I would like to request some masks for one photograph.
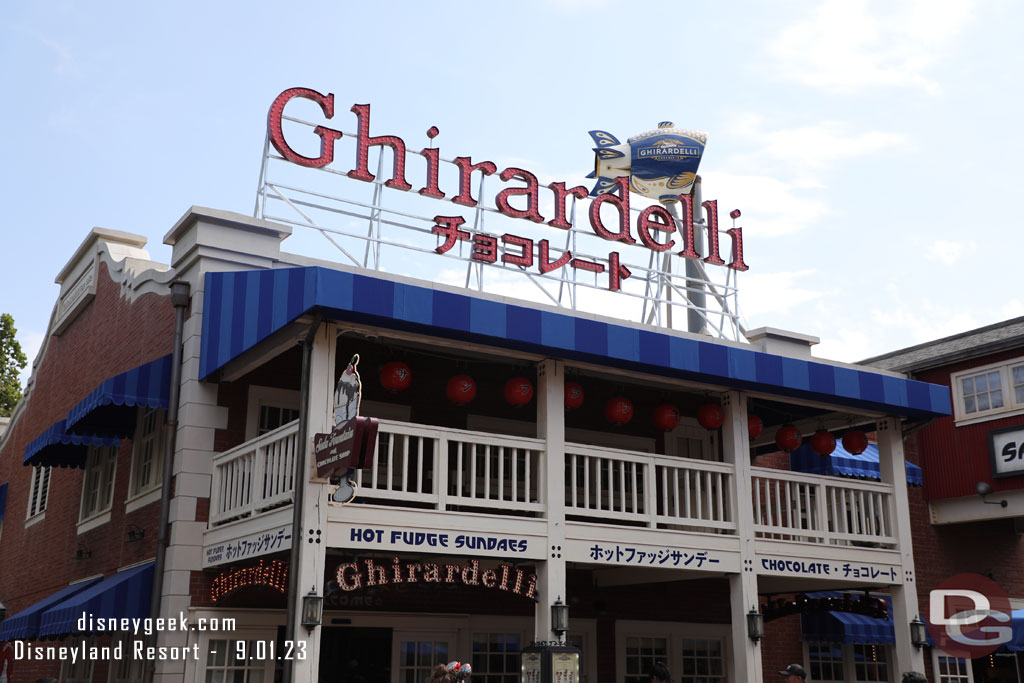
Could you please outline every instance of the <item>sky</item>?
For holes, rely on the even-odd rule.
[[[414,152],[428,143],[423,131],[435,124],[442,152],[528,168],[542,180],[585,184],[594,159],[588,130],[608,130],[623,140],[667,120],[710,134],[700,169],[705,197],[718,199],[724,223],[731,208],[741,209],[747,270],[737,278],[740,319],[747,329],[770,326],[821,337],[815,356],[850,362],[1024,314],[1017,218],[1009,209],[1024,181],[1019,159],[1024,148],[1023,50],[1018,49],[1024,6],[1009,0],[847,0],[707,3],[552,0],[548,2],[304,2],[293,6],[254,2],[15,2],[0,17],[0,126],[5,140],[0,185],[7,206],[0,273],[0,312],[11,312],[30,360],[40,348],[59,289],[53,279],[94,225],[142,234],[152,259],[167,263],[171,253],[161,238],[192,204],[253,214],[270,104],[285,88],[304,87],[335,95],[338,129],[355,131],[352,103],[372,104],[371,133],[400,135]],[[324,245],[293,237],[285,245],[306,245],[323,256]],[[452,280],[451,271],[435,271],[410,274]],[[421,161],[409,175],[421,183]],[[442,203],[421,210],[447,212]]]

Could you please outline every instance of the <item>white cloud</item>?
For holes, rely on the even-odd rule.
[[[871,87],[888,86],[917,88],[933,95],[941,93],[941,87],[928,73],[945,56],[948,43],[960,33],[970,19],[977,2],[970,0],[914,0],[908,3],[891,3],[867,0],[823,0],[809,19],[802,19],[783,29],[767,46],[771,67],[779,78],[830,91],[855,92]]]
[[[946,265],[952,265],[958,261],[961,257],[971,254],[976,250],[977,246],[974,242],[963,243],[945,240],[936,240],[927,246],[924,250],[924,254],[927,259],[940,262]]]
[[[748,316],[760,318],[767,314],[778,313],[788,313],[793,309],[823,296],[822,291],[800,287],[798,283],[801,279],[816,276],[817,272],[811,268],[797,271],[776,272],[744,273],[740,282],[741,308]]]

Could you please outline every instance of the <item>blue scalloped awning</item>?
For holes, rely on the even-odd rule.
[[[154,563],[147,563],[115,574],[51,607],[40,615],[39,637],[56,637],[76,633],[88,633],[91,629],[83,631],[78,628],[78,623],[83,614],[88,614],[95,618],[107,620],[114,619],[139,619],[148,617],[154,572]]]
[[[143,407],[167,409],[169,401],[172,355],[167,355],[140,366],[106,379],[68,412],[66,422],[68,431],[83,434],[95,434],[107,436],[129,437],[133,434],[136,422],[136,407]]]
[[[53,424],[39,436],[26,446],[23,464],[35,466],[84,467],[88,446],[118,446],[120,441],[115,437],[107,437],[69,433],[65,428],[65,419]]]
[[[0,520],[4,520],[7,495],[8,483],[5,482],[4,484],[0,485]]]
[[[812,451],[808,441],[790,454],[791,470],[812,474],[856,477],[880,480],[879,450],[877,444],[869,444],[867,450],[857,455],[848,453],[837,440],[836,450],[830,456],[820,456]],[[907,484],[919,486],[923,484],[921,467],[906,461]]]
[[[47,610],[68,598],[89,588],[100,581],[100,576],[91,579],[70,585],[39,601],[24,610],[4,620],[0,626],[0,642],[15,640],[33,639],[39,637],[40,620],[43,613]]]
[[[764,353],[752,347],[550,307],[449,290],[429,283],[417,284],[312,266],[292,268],[206,273],[199,378],[204,379],[302,316],[318,311],[335,320],[360,323],[519,350],[665,376],[873,410],[899,416],[924,417],[947,415],[951,413],[949,388],[892,375],[867,367],[852,367]]]
[[[802,638],[805,642],[820,643],[885,644],[895,644],[895,636],[893,624],[891,599],[887,596],[874,596],[884,599],[887,604],[889,618],[883,619],[849,612],[833,611],[812,612],[801,615]],[[820,591],[806,594],[810,598],[841,598],[845,593],[832,591]]]

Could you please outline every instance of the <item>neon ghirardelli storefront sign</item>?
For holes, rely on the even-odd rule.
[[[336,569],[335,580],[342,591],[352,592],[367,587],[403,584],[458,584],[506,592],[536,601],[536,575],[501,563],[497,569],[480,569],[480,560],[472,560],[467,563],[443,562],[404,562],[395,556],[390,564],[378,563],[371,559],[341,564]]]

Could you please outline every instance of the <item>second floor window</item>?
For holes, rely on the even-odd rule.
[[[50,477],[50,467],[33,467],[32,476],[32,480],[30,490],[28,516],[30,518],[45,511],[47,502]]]
[[[142,494],[159,487],[162,481],[164,454],[163,433],[164,411],[159,409],[141,409],[139,416],[139,423],[136,429],[133,445],[132,476],[130,495],[134,496]]]
[[[958,420],[969,420],[996,417],[1013,412],[1024,412],[1024,359],[1019,358],[1008,362],[973,369],[952,375],[951,382],[953,388],[955,413]]]
[[[85,520],[96,516],[110,509],[112,504],[112,497],[117,454],[117,449],[112,447],[90,447],[87,454],[85,473],[83,477],[83,488],[81,514],[81,520]]]

